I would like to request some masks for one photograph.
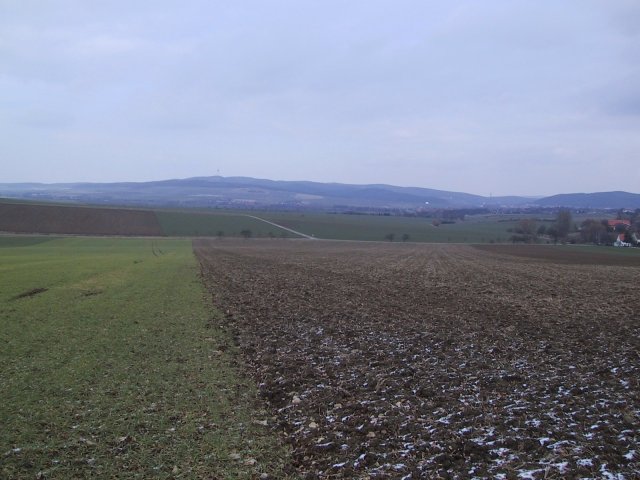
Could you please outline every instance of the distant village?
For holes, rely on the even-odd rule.
[[[614,218],[587,218],[575,223],[571,210],[560,210],[553,221],[545,220],[540,224],[534,219],[529,218],[520,220],[515,228],[511,229],[513,234],[510,240],[514,243],[560,243],[605,245],[617,247],[640,247],[640,209],[632,210],[617,210]]]

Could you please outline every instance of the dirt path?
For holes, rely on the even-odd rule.
[[[295,230],[289,228],[273,222],[267,220],[256,216],[248,215],[242,215],[244,216],[255,219],[279,228],[289,232],[300,236],[307,239],[316,240],[316,237],[311,236]]]
[[[640,299],[637,294],[638,268],[558,264],[484,252],[466,246],[267,241],[242,242],[202,240],[195,244],[204,277],[218,306],[227,313],[226,321],[236,332],[241,351],[273,416],[272,428],[280,430],[293,448],[296,467],[307,478],[582,478],[622,474],[632,479],[640,470],[638,439],[640,432],[640,319]]]

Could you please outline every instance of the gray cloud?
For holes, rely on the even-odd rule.
[[[215,2],[205,1],[86,2],[78,0],[20,0],[0,3],[0,127],[5,134],[0,146],[5,181],[140,180],[215,174],[260,176],[269,178],[372,183],[383,182],[499,194],[540,194],[571,190],[636,190],[640,180],[637,166],[640,42],[637,1],[508,2],[504,0],[437,2],[411,0],[338,2],[278,1]],[[623,177],[610,171],[612,162],[629,173]]]

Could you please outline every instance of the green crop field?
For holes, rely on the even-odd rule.
[[[252,212],[217,212],[176,210],[178,211],[157,211],[156,214],[166,235],[185,236],[216,236],[220,231],[226,236],[239,236],[242,229],[250,229],[254,237],[297,237],[295,235],[277,227],[248,216],[248,214],[321,239],[384,241],[390,233],[394,235],[394,241],[402,241],[403,235],[408,235],[408,241],[440,243],[501,243],[508,242],[513,233],[507,230],[514,228],[522,218],[529,218],[525,215],[515,216],[472,216],[463,221],[459,220],[452,224],[444,223],[436,227],[432,225],[432,218],[374,215],[364,215],[260,211]],[[548,225],[550,221],[538,223]]]
[[[240,237],[243,230],[249,230],[252,237],[288,237],[295,236],[287,231],[243,214],[223,213],[212,213],[192,212],[181,210],[183,211],[156,211],[156,215],[164,233],[169,236],[221,236]]]
[[[269,213],[256,213],[255,215],[309,235],[329,239],[383,241],[388,234],[394,234],[394,241],[401,241],[404,234],[409,236],[408,241],[446,243],[472,243],[507,242],[511,234],[506,230],[515,226],[518,221],[512,220],[500,222],[494,219],[486,220],[471,220],[459,221],[454,224],[443,224],[437,227],[432,225],[432,219],[413,217],[309,213]]]
[[[251,230],[254,237],[296,237],[296,235],[250,217],[249,215],[263,219],[320,239],[384,241],[392,234],[394,241],[402,241],[406,234],[408,241],[434,243],[509,243],[513,232],[509,231],[515,228],[522,219],[533,219],[538,226],[550,226],[554,220],[552,215],[542,216],[535,214],[488,215],[467,216],[465,220],[457,220],[453,223],[442,223],[437,227],[432,224],[433,218],[409,217],[390,215],[364,215],[296,212],[255,211],[251,212],[215,211],[201,210],[197,212],[184,210],[175,211],[157,211],[156,213],[165,234],[177,236],[216,236],[221,231],[225,236],[238,237],[243,229]],[[577,216],[573,222],[578,224],[585,218]]]
[[[1,237],[0,242],[0,408],[0,478],[253,478],[265,472],[273,478],[282,478],[286,452],[263,424],[267,419],[265,412],[256,409],[256,387],[241,376],[231,335],[217,327],[216,317],[197,275],[197,267],[189,240]]]

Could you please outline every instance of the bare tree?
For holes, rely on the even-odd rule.
[[[565,239],[568,235],[572,229],[572,216],[571,211],[566,209],[561,209],[558,213],[555,224],[555,226],[558,236],[558,238]]]
[[[584,242],[595,243],[595,244],[606,243],[608,235],[607,234],[607,227],[602,224],[602,222],[594,219],[588,219],[582,222],[580,232],[581,237]]]
[[[526,235],[535,235],[536,231],[536,221],[533,219],[521,219],[516,228],[516,232]]]

